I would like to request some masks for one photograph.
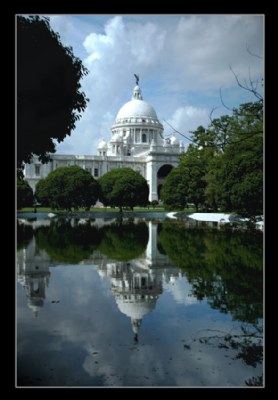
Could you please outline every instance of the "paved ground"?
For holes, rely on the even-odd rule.
[[[194,214],[190,214],[189,217],[190,218],[200,221],[213,222],[230,222],[230,218],[231,214],[217,213],[192,213]]]

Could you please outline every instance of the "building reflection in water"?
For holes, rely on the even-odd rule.
[[[160,253],[157,247],[157,231],[158,225],[153,222],[148,222],[149,232],[149,238],[147,248],[142,256],[129,262],[111,262],[100,257],[96,262],[100,276],[103,278],[108,277],[111,283],[111,289],[116,301],[118,307],[121,312],[130,318],[135,342],[138,342],[138,333],[143,317],[155,309],[156,303],[163,290],[164,285],[169,282],[174,283],[181,274],[179,269],[172,266],[167,256]]]
[[[110,286],[118,307],[121,312],[130,318],[135,341],[138,341],[138,332],[143,318],[155,308],[157,300],[162,293],[165,285],[170,283],[174,284],[177,278],[181,275],[180,270],[172,266],[167,256],[159,252],[157,245],[157,234],[158,224],[153,222],[148,222],[149,234],[148,243],[146,249],[141,256],[128,262],[116,261],[109,259],[98,251],[94,252],[89,259],[82,261],[82,264],[93,264],[97,266],[98,272],[101,278],[110,280]],[[39,249],[36,245],[35,237],[33,237],[26,249],[19,250],[17,254],[17,270],[18,282],[25,288],[29,308],[33,311],[36,317],[40,309],[43,305],[46,297],[46,288],[48,287],[50,275],[49,267],[60,264],[56,262],[53,265],[51,259],[45,250]]]
[[[39,249],[36,244],[35,237],[33,237],[26,249],[22,249],[17,252],[17,280],[24,288],[26,293],[28,306],[33,312],[36,318],[40,309],[43,305],[46,297],[46,289],[49,284],[50,273],[49,269],[51,261],[47,253],[43,250]]]

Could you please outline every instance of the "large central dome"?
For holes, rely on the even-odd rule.
[[[144,101],[142,100],[133,99],[122,106],[117,115],[116,120],[121,119],[135,117],[142,117],[149,118],[157,120],[157,116],[155,111],[153,107]]]
[[[144,119],[144,122],[159,122],[155,111],[153,107],[143,100],[140,87],[137,84],[134,88],[133,93],[132,100],[124,104],[119,111],[116,118],[116,123],[125,122],[130,122],[130,118],[137,118]],[[136,122],[142,122],[141,120]]]
[[[108,143],[104,142],[101,142],[98,148],[100,156],[125,156],[142,157],[147,155],[150,151],[154,151],[154,146],[159,146],[162,148],[164,144],[163,133],[163,126],[158,119],[156,112],[152,106],[143,100],[141,90],[137,82],[133,90],[131,100],[126,103],[121,107],[111,128],[112,138]]]

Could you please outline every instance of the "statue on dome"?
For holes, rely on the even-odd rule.
[[[136,85],[140,84],[139,83],[139,75],[135,74],[134,74],[136,81]]]

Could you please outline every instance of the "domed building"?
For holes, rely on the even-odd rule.
[[[25,165],[25,178],[34,191],[37,182],[41,179],[46,177],[49,173],[59,167],[77,165],[87,170],[97,179],[109,171],[115,168],[124,168],[129,167],[138,172],[147,180],[150,189],[149,196],[149,201],[159,200],[160,190],[166,177],[174,166],[178,165],[180,154],[184,152],[184,146],[175,136],[165,139],[163,136],[163,126],[159,120],[153,107],[143,100],[141,89],[138,83],[139,77],[136,81],[131,100],[126,103],[121,107],[111,128],[112,138],[107,142],[103,140],[98,145],[98,155],[66,155],[52,154],[49,164],[41,164],[37,157],[34,157],[31,163]]]

